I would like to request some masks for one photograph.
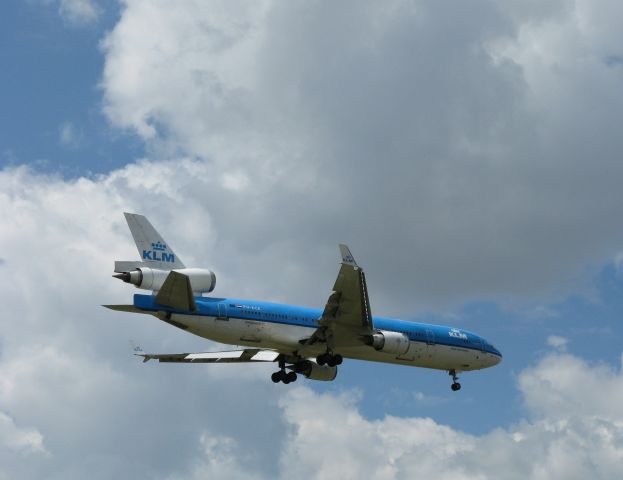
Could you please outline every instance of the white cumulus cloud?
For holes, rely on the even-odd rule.
[[[620,368],[589,364],[574,356],[553,354],[521,373],[519,381],[520,390],[527,403],[529,417],[513,426],[495,429],[483,435],[473,435],[458,431],[431,418],[386,416],[377,420],[369,420],[360,413],[358,406],[359,395],[351,392],[339,394],[321,394],[304,387],[294,388],[279,401],[288,430],[280,460],[279,478],[302,478],[325,479],[336,478],[407,479],[416,476],[444,479],[518,479],[543,480],[552,478],[581,479],[589,478],[614,479],[623,475],[623,414],[619,406],[623,400],[623,375]],[[199,478],[213,471],[213,449],[209,449],[195,459],[194,475]],[[566,381],[557,381],[557,369],[564,369],[565,375],[581,384],[591,377],[590,388],[580,389]],[[232,442],[216,438],[212,443],[225,450],[223,462],[232,461]],[[245,464],[241,461],[232,466],[232,472],[239,472]]]

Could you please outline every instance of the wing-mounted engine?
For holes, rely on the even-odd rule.
[[[309,360],[305,360],[294,365],[294,371],[302,374],[307,378],[311,380],[324,381],[333,381],[337,375],[337,367],[323,366],[318,365],[316,362]]]
[[[120,272],[113,276],[133,285],[140,289],[156,291],[160,290],[170,272],[169,270],[164,270],[147,267],[139,267],[128,271]],[[183,268],[172,270],[186,276],[189,278],[192,291],[198,294],[208,293],[214,290],[216,283],[216,276],[211,270],[199,268]]]
[[[397,332],[379,330],[371,335],[365,337],[364,340],[366,344],[371,346],[376,350],[386,353],[400,355],[406,353],[409,348],[410,341],[407,335]]]

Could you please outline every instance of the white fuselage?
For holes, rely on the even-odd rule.
[[[183,325],[187,331],[197,335],[220,343],[296,352],[303,357],[312,358],[324,352],[326,346],[322,344],[302,346],[299,341],[312,335],[316,328],[246,319],[232,318],[217,318],[212,316],[172,314],[168,320],[174,324]],[[493,366],[500,362],[500,357],[489,352],[453,345],[445,345],[423,341],[410,341],[409,347],[406,353],[399,355],[384,353],[366,345],[342,348],[339,353],[345,358],[380,362],[444,370],[458,370],[463,371],[476,370]]]

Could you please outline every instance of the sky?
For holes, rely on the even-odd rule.
[[[3,5],[0,17],[0,347],[0,478],[103,479],[300,478],[579,479],[614,479],[623,476],[623,225],[622,152],[623,95],[623,3],[612,0],[492,1],[413,0],[317,2],[166,0],[14,0]],[[270,382],[273,365],[145,365],[131,355],[130,338],[153,352],[205,351],[223,348],[149,317],[109,311],[99,305],[129,302],[136,290],[111,278],[114,261],[138,258],[122,213],[126,211],[146,214],[186,264],[215,270],[217,295],[323,307],[339,269],[338,242],[347,243],[366,273],[373,314],[454,326],[480,333],[504,353],[503,362],[494,368],[461,375],[462,391],[452,393],[446,372],[346,361],[334,382],[299,381],[287,386]]]

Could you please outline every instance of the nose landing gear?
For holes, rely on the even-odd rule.
[[[448,372],[451,377],[452,377],[453,381],[452,385],[451,386],[452,391],[457,391],[461,389],[461,384],[456,380],[458,380],[458,376],[457,375],[456,370],[453,369]]]

